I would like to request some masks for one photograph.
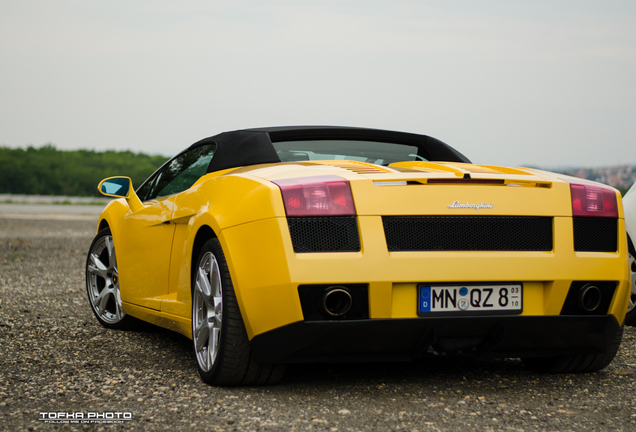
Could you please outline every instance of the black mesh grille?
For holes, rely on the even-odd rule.
[[[303,314],[305,321],[344,320],[369,319],[368,296],[368,286],[365,284],[347,284],[343,285],[335,284],[325,284],[321,285],[299,285],[298,290]],[[352,301],[351,309],[344,315],[340,317],[332,317],[323,312],[321,306],[323,297],[326,291],[335,286],[343,287],[351,293]]]
[[[293,246],[296,253],[320,252],[357,252],[361,250],[356,216],[347,216],[345,217],[296,217],[287,219]]]
[[[595,218],[579,217],[573,218],[574,236],[574,247],[576,251],[609,252],[616,252],[618,239],[617,230],[617,219],[609,218]]]
[[[552,218],[548,217],[469,216],[383,216],[383,222],[387,244],[389,251],[550,251],[553,247]]]

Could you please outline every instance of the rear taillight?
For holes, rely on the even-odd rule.
[[[350,186],[348,181],[336,176],[316,176],[273,181],[280,187],[287,216],[293,217],[312,216],[351,216],[356,214]]]
[[[615,191],[611,189],[586,184],[570,183],[571,192],[573,216],[578,217],[593,217],[618,218],[618,205]]]

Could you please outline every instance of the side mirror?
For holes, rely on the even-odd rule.
[[[124,198],[128,197],[129,190],[132,183],[130,178],[126,177],[114,177],[103,180],[99,185],[99,190],[103,195],[108,196],[115,197]]]
[[[143,205],[132,187],[132,180],[128,177],[111,177],[101,181],[97,188],[103,195],[118,198],[126,198],[130,208],[133,212],[143,207]]]

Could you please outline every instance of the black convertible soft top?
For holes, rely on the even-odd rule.
[[[328,140],[348,140],[381,142],[412,145],[418,147],[418,155],[426,160],[433,161],[462,162],[471,163],[466,157],[456,150],[443,142],[429,136],[409,133],[365,128],[324,126],[292,126],[286,127],[255,128],[226,132],[204,139],[193,144],[190,148],[212,143],[216,143],[216,151],[207,169],[208,173],[225,169],[267,163],[277,163],[281,161],[272,143],[288,141]]]

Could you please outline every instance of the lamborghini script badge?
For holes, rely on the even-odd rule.
[[[464,205],[458,201],[454,201],[451,205],[448,206],[449,209],[462,209],[469,208],[477,210],[482,209],[492,209],[494,205],[494,203],[486,204],[488,203],[472,204],[468,202],[467,201]]]

